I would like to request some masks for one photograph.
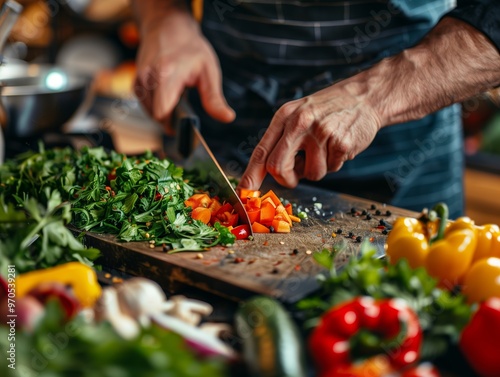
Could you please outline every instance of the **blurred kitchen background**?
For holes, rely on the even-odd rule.
[[[161,152],[163,134],[162,127],[145,114],[133,94],[133,83],[135,75],[134,59],[140,39],[131,12],[128,0],[17,0],[24,7],[9,36],[3,51],[4,64],[0,69],[0,80],[3,84],[2,93],[5,101],[13,101],[17,94],[9,89],[9,85],[16,85],[13,78],[26,74],[39,75],[30,66],[37,64],[48,68],[45,81],[51,85],[73,83],[72,92],[43,104],[37,111],[30,109],[37,117],[42,111],[49,112],[51,106],[57,106],[59,118],[51,122],[63,124],[49,125],[41,132],[46,145],[104,145],[129,154],[139,153],[147,149]],[[463,103],[465,147],[467,157],[466,192],[467,213],[480,224],[500,222],[500,100],[493,93],[473,98]],[[24,103],[18,114],[11,114],[7,126],[3,125],[7,157],[37,143],[40,135],[35,138],[30,130],[18,131],[10,124],[28,111]],[[60,72],[74,74],[79,78],[83,78],[85,83],[65,76],[61,77]]]
[[[162,127],[146,115],[135,98],[132,90],[135,73],[134,60],[139,40],[137,30],[131,14],[128,0],[16,0],[24,7],[9,36],[3,51],[4,63],[0,69],[0,80],[3,84],[2,97],[10,105],[20,106],[15,114],[10,113],[9,126],[5,132],[7,157],[37,142],[41,134],[46,145],[69,144],[77,146],[89,144],[105,145],[125,153],[139,153],[147,149],[157,151],[162,149]],[[29,82],[22,81],[23,85],[43,85],[43,96],[39,94],[29,102],[34,106],[27,109],[26,102],[17,105],[20,95],[12,87],[20,84],[18,78],[26,75],[30,77]],[[42,128],[32,129],[22,117],[50,117],[55,111],[60,117]],[[60,91],[62,95],[56,98],[54,94],[59,84],[65,85]],[[47,84],[52,91],[47,94]],[[71,114],[70,120],[64,118]]]

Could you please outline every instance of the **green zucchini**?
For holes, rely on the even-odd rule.
[[[243,356],[245,362],[249,369],[251,376],[260,377],[306,377],[305,351],[302,340],[296,325],[281,303],[274,299],[263,296],[256,296],[245,302],[238,308],[235,318],[235,325],[238,335],[241,339]]]

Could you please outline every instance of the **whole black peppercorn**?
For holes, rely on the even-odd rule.
[[[380,225],[387,227],[392,228],[392,225],[385,220],[384,219],[380,219],[379,222]]]
[[[391,216],[391,214],[392,214],[390,210],[387,210],[386,212],[386,216]]]
[[[350,211],[352,214],[356,213],[357,212],[356,208],[352,207]]]
[[[274,227],[272,226],[270,226],[269,229],[271,233],[274,233],[275,231]]]
[[[361,236],[357,236],[356,239],[356,240],[359,244],[362,240],[362,237]]]
[[[382,234],[387,235],[388,234],[388,230],[387,229],[383,229],[385,230],[382,230]]]
[[[338,228],[336,232],[337,234],[341,234],[342,233],[342,229],[340,228]]]
[[[372,218],[373,217],[369,214],[366,215],[366,220],[371,220]]]
[[[367,213],[366,209],[365,211],[364,209],[361,213],[362,216],[366,215]]]
[[[376,210],[375,213],[376,215],[380,215],[381,213],[381,211],[380,210]]]
[[[373,210],[377,209],[376,208],[376,207],[373,203],[370,208]]]
[[[349,232],[349,234],[348,234],[351,239],[354,235],[353,232]]]

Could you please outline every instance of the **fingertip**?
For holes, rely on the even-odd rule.
[[[217,99],[212,99],[205,101],[203,105],[207,113],[213,118],[224,123],[229,123],[233,121],[236,117],[236,113],[227,103],[222,97]]]
[[[256,172],[247,167],[247,169],[241,178],[237,187],[238,191],[242,189],[255,190],[259,190],[265,177],[267,173],[265,172]]]
[[[224,114],[221,120],[222,121],[225,123],[230,123],[234,121],[236,117],[236,113],[231,107],[227,106],[226,107],[224,110]]]

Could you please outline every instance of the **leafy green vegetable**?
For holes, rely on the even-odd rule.
[[[126,241],[155,240],[156,244],[166,243],[172,246],[173,252],[186,250],[197,251],[219,244],[234,243],[234,237],[229,236],[227,231],[221,228],[214,228],[199,221],[191,220],[190,209],[183,204],[198,188],[187,182],[183,169],[166,159],[159,159],[149,152],[137,157],[130,157],[114,152],[107,153],[101,148],[92,148],[84,147],[79,152],[69,148],[45,150],[42,145],[40,152],[29,152],[0,166],[0,193],[4,193],[7,202],[18,202],[17,197],[32,197],[44,203],[45,198],[41,194],[47,188],[58,191],[63,199],[70,202],[73,215],[72,224],[79,229],[116,235],[119,240]],[[192,176],[190,181],[196,181]]]
[[[455,344],[462,329],[469,320],[472,308],[466,304],[464,296],[438,288],[436,280],[430,276],[424,268],[412,269],[404,259],[393,265],[383,258],[375,258],[376,250],[371,243],[365,241],[361,247],[361,255],[351,258],[341,271],[336,272],[334,268],[334,261],[335,253],[326,249],[314,254],[314,259],[330,271],[320,276],[321,288],[318,292],[300,301],[297,306],[305,320],[305,327],[310,328],[316,326],[320,316],[332,307],[342,302],[357,296],[371,296],[375,298],[397,298],[405,300],[412,309],[418,314],[421,326],[425,333],[424,352],[434,357],[445,351],[450,344]]]
[[[0,195],[0,274],[6,276],[8,265],[15,265],[18,272],[22,273],[36,269],[44,268],[76,260],[89,265],[99,256],[99,250],[92,248],[85,248],[73,235],[65,225],[71,220],[70,206],[68,202],[62,202],[59,191],[52,191],[48,187],[39,194],[45,199],[46,208],[33,198],[22,199],[17,197],[18,202],[25,210],[16,209],[13,203],[6,203],[3,195]]]
[[[183,377],[227,376],[226,366],[221,359],[211,358],[201,359],[188,347],[180,336],[155,326],[143,329],[137,338],[130,340],[123,340],[108,323],[92,324],[87,323],[81,318],[77,318],[68,323],[63,323],[63,314],[57,301],[49,301],[46,307],[46,313],[32,334],[18,330],[15,336],[15,369],[9,368],[8,354],[0,359],[0,368],[7,377],[28,376],[49,377],[135,377],[139,376],[148,377],[176,376]],[[2,350],[9,350],[8,327],[0,326],[0,345]]]

